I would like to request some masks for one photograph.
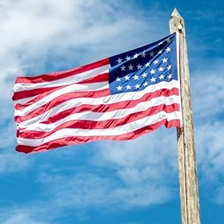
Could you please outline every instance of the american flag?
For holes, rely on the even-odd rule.
[[[89,64],[70,70],[31,77],[17,77],[16,81],[13,88],[14,93],[13,97],[15,109],[15,121],[17,125],[17,151],[27,153],[43,151],[63,146],[84,143],[99,140],[128,140],[136,138],[143,134],[151,132],[163,125],[168,128],[181,126],[182,120],[180,101],[180,83],[178,73],[178,44],[176,32],[166,37],[153,43]]]

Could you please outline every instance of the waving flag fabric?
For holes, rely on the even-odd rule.
[[[55,148],[68,145],[84,143],[99,140],[127,140],[136,138],[143,134],[153,131],[164,124],[167,128],[181,126],[180,85],[178,74],[178,47],[176,33],[175,33],[160,40],[145,46],[132,50],[89,64],[67,71],[45,74],[33,77],[18,77],[13,88],[14,93],[13,97],[15,108],[15,119],[17,126],[17,151],[27,153],[49,150]]]

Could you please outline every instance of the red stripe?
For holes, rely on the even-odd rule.
[[[179,94],[178,89],[174,88],[170,90],[165,89],[156,91],[153,93],[148,93],[142,96],[140,99],[136,100],[130,100],[122,102],[119,102],[111,104],[106,104],[108,105],[103,104],[94,106],[92,105],[83,105],[73,108],[68,109],[53,115],[46,120],[41,123],[46,124],[48,124],[56,122],[72,114],[88,111],[95,112],[100,112],[100,113],[113,111],[121,109],[126,108],[126,109],[135,107],[135,106],[141,102],[146,102],[156,97],[163,96],[167,96],[177,95]]]
[[[57,90],[54,89],[51,90],[47,91],[46,91],[38,95],[27,102],[22,104],[17,103],[17,104],[14,105],[15,109],[17,110],[21,110],[35,103],[48,95],[49,95]],[[63,88],[66,86],[61,87]],[[60,89],[56,89],[58,90]]]
[[[34,98],[23,104],[16,103],[18,104],[15,105],[15,109],[20,110],[26,108],[26,107],[31,105],[39,101],[48,95],[52,94],[52,93],[65,87],[70,86],[68,85],[64,85],[66,86],[56,87],[52,87],[52,89],[48,91],[41,92]],[[74,94],[78,96],[79,97],[90,97],[91,95],[90,93],[92,92],[93,94],[93,91],[85,91],[75,92],[75,91],[71,93],[65,93],[68,95]],[[102,75],[105,77],[103,77],[100,75],[95,77],[96,79],[93,78],[92,81],[99,80],[100,78],[102,83],[103,82],[108,81],[108,72],[106,75],[106,73]],[[100,96],[104,96],[105,90],[100,90],[98,91]],[[86,83],[83,80],[81,84],[86,84],[90,84],[90,80],[86,80]],[[27,92],[23,95],[26,97],[22,97],[25,98],[27,97]],[[96,94],[94,92],[93,97],[96,97],[97,94]],[[33,90],[29,90],[31,94]],[[74,96],[71,99],[76,97]],[[65,95],[64,93],[63,97]],[[76,83],[79,84],[81,83]],[[97,93],[97,91],[95,92]],[[19,91],[18,93],[20,93]],[[104,79],[106,80],[103,80]],[[26,93],[26,96],[25,95]],[[104,95],[101,95],[102,94]]]
[[[108,73],[103,73],[98,75],[94,77],[92,77],[88,79],[78,82],[77,84],[88,84],[92,83],[107,82],[109,79],[109,73],[107,72]]]
[[[73,69],[60,72],[51,73],[47,74],[44,74],[32,77],[17,77],[16,82],[17,83],[35,83],[50,82],[65,78],[76,75],[80,73],[84,72],[109,64],[109,58],[106,58],[95,62],[79,67]]]
[[[17,137],[21,138],[38,139],[44,138],[51,135],[52,134],[57,131],[65,128],[84,129],[102,129],[113,128],[136,121],[145,117],[153,115],[163,111],[167,113],[171,113],[175,111],[179,111],[179,104],[174,104],[170,105],[164,105],[154,106],[144,111],[137,112],[130,114],[125,117],[118,119],[109,119],[105,121],[100,121],[80,120],[76,120],[68,121],[60,125],[49,132],[33,131],[28,130],[28,131],[17,132]]]
[[[107,112],[121,109],[126,108],[131,108],[135,106],[139,103],[148,101],[156,97],[163,96],[179,95],[179,92],[177,88],[170,89],[172,90],[162,89],[158,90],[152,93],[147,93],[140,98],[141,99],[133,100],[128,100],[126,101],[109,104],[100,104],[93,106],[95,105],[82,105],[69,109],[65,110],[54,115],[44,122],[42,123],[52,123],[64,118],[71,114],[87,111],[98,112]],[[54,107],[62,103],[71,99],[83,97],[83,95],[81,94],[73,93],[75,94],[68,93],[70,94],[65,94],[56,98],[55,98],[50,102],[32,111],[28,114],[24,116],[15,116],[15,120],[19,123],[23,121],[28,120],[32,118],[42,114]],[[87,97],[101,97],[104,93],[104,96],[109,95],[109,90],[105,91],[106,90],[102,91],[98,93],[99,92],[89,92]],[[86,92],[85,93],[87,96]]]
[[[15,100],[25,99],[25,98],[38,96],[38,98],[34,98],[36,99],[32,101],[32,105],[35,101],[36,102],[47,95],[48,95],[58,89],[66,87],[75,83],[70,83],[70,84],[59,86],[36,88],[28,90],[24,90],[20,91],[14,93],[12,98],[15,102]],[[109,73],[105,73],[95,76],[95,77],[80,81],[74,84],[88,84],[100,82],[104,82],[108,81],[109,77]],[[23,108],[25,107],[24,105]]]
[[[17,92],[14,92],[13,97],[12,95],[12,100],[14,101],[23,99],[31,97],[34,97],[44,93],[50,94],[47,92],[52,92],[56,89],[62,88],[62,87],[44,87],[46,88],[41,88],[29,90],[25,90]],[[64,89],[65,86],[63,86]]]
[[[16,151],[21,152],[28,153],[32,153],[50,150],[56,148],[64,146],[69,146],[69,145],[85,143],[94,141],[103,140],[113,140],[120,141],[129,140],[137,138],[142,135],[153,131],[157,129],[161,126],[164,125],[168,128],[175,127],[180,127],[180,123],[179,119],[171,120],[172,121],[167,121],[167,119],[165,119],[157,123],[144,127],[132,132],[125,134],[121,135],[109,136],[84,136],[86,137],[80,136],[72,136],[64,138],[53,140],[51,141],[35,147],[27,146],[23,145],[19,145],[16,147]]]
[[[44,105],[43,105],[35,110],[32,110],[31,112],[24,116],[15,116],[15,121],[18,123],[28,120],[42,114],[56,106],[69,100],[77,98],[85,97],[90,98],[103,97],[109,95],[110,95],[109,89],[105,89],[101,90],[93,92],[83,92],[69,93],[65,94],[53,99],[53,100]],[[82,106],[80,106],[79,109],[82,109]]]

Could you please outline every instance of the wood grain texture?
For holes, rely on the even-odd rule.
[[[176,9],[174,9],[169,22],[170,28],[171,33],[175,32],[179,32],[179,60],[180,58],[179,68],[181,92],[182,111],[183,119],[183,124],[182,128],[177,128],[178,154],[179,175],[180,187],[181,209],[182,224],[200,224],[200,212],[198,190],[198,185],[197,170],[195,149],[192,110],[191,100],[190,85],[189,71],[186,40],[185,26],[184,21]]]

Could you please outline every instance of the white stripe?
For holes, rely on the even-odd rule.
[[[113,111],[105,112],[95,112],[87,111],[80,113],[72,114],[52,124],[46,124],[40,123],[41,121],[42,120],[40,116],[37,119],[36,117],[26,121],[22,122],[19,124],[19,128],[26,128],[23,130],[29,130],[40,131],[49,132],[51,131],[60,125],[68,121],[77,120],[99,121],[105,121],[109,119],[119,119],[127,116],[132,113],[141,112],[146,110],[153,106],[164,105],[162,104],[169,105],[180,102],[179,101],[179,96],[170,96],[168,97],[162,96],[155,98],[151,99],[150,101],[142,102],[141,102],[134,107],[130,108],[126,108]],[[52,114],[54,114],[58,111],[56,110],[57,111],[52,111],[51,115]],[[50,116],[44,115],[45,119]]]
[[[141,91],[137,92],[133,92],[116,94],[103,97],[99,98],[77,98],[64,102],[54,108],[59,112],[84,104],[94,105],[105,104],[107,105],[110,104],[118,102],[122,102],[128,100],[137,100],[141,98],[144,95],[151,92],[162,89],[162,88],[166,89],[179,88],[179,81],[175,80],[170,81],[172,82],[161,82],[157,84],[148,86],[148,87]],[[73,88],[66,87],[66,91],[60,90],[58,90],[51,94],[45,97],[39,101],[21,110],[15,110],[15,116],[23,116],[43,105],[49,102],[53,99],[63,94],[63,93],[74,92]],[[48,110],[51,111],[52,109]]]
[[[20,110],[15,109],[15,116],[23,116],[36,109],[55,99],[55,98],[67,93],[73,93],[83,91],[88,92],[106,89],[110,88],[108,82],[98,82],[100,83],[86,84],[74,84],[58,90],[42,98],[38,101]],[[65,104],[66,104],[70,101],[66,101]],[[80,99],[76,99],[79,101],[80,101]]]
[[[15,83],[13,90],[14,92],[18,92],[24,90],[31,90],[39,88],[56,87],[72,84],[74,84],[87,79],[89,78],[93,78],[98,75],[104,73],[108,73],[111,66],[108,64],[91,70],[74,75],[69,77],[53,81],[37,83]]]
[[[46,97],[43,98],[39,101],[42,101],[42,105],[46,103],[46,99],[51,100],[57,96],[59,96],[66,93],[76,92],[83,91],[87,91],[85,92],[97,90],[108,89],[109,87],[109,86],[108,82],[99,82],[99,83],[81,84],[73,84],[60,89],[50,94]],[[40,94],[30,97],[29,97],[14,101],[14,105],[19,104],[23,105],[24,104],[29,104],[34,106],[36,104],[32,103],[29,103],[30,100],[32,100],[40,95],[42,94]],[[38,101],[38,106],[40,106],[40,104]],[[49,97],[53,96],[53,98],[52,99]],[[55,97],[54,95],[55,93]]]
[[[154,124],[164,119],[168,119],[169,121],[175,119],[180,119],[181,116],[179,112],[175,112],[169,114],[163,111],[160,112],[160,113],[150,116],[145,117],[139,120],[128,123],[124,125],[113,128],[103,129],[62,129],[45,138],[41,139],[31,139],[17,138],[18,144],[20,145],[37,146],[48,142],[54,140],[61,138],[78,136],[115,136],[119,135],[126,134],[139,129],[148,125]]]
[[[14,100],[14,105],[19,104],[24,104],[31,100],[32,99],[36,97],[37,96],[31,96],[33,97],[29,97],[17,100]]]

